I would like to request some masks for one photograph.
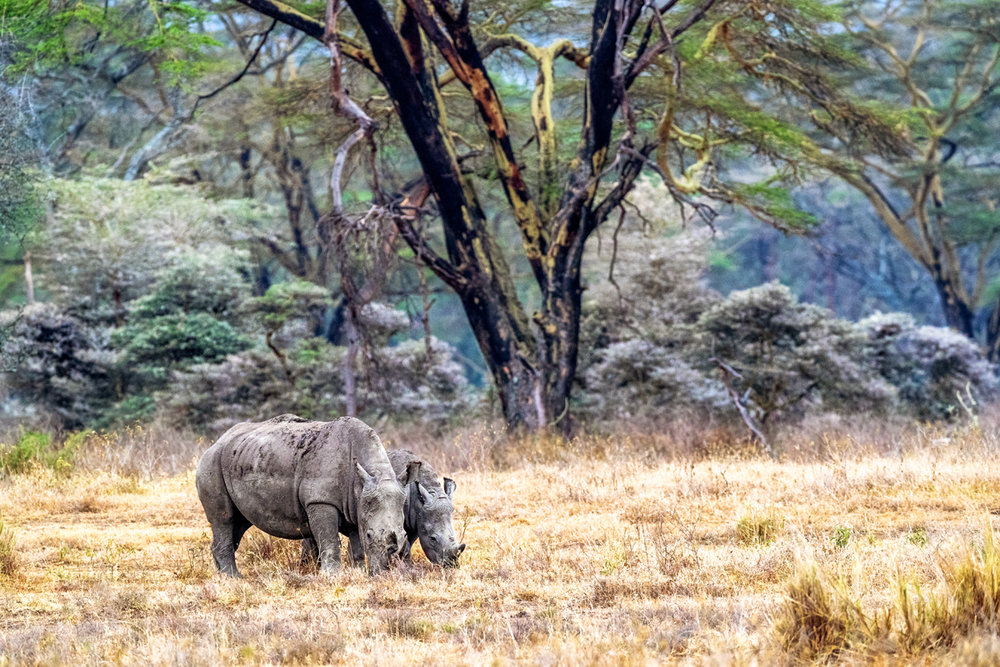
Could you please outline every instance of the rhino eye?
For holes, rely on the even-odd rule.
[[[436,536],[432,535],[431,534],[430,539],[433,543],[437,543],[438,542],[438,538]]]

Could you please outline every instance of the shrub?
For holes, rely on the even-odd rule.
[[[583,381],[588,390],[581,396],[581,405],[585,411],[607,418],[626,419],[644,415],[667,412],[683,405],[696,405],[706,407],[723,407],[728,401],[724,387],[719,382],[713,382],[687,360],[682,353],[646,340],[636,338],[608,344],[583,372]]]
[[[669,416],[675,409],[696,406],[703,408],[718,407],[728,401],[724,386],[695,367],[698,360],[691,355],[692,326],[703,311],[722,298],[707,286],[705,279],[710,238],[707,230],[685,229],[656,212],[670,210],[662,204],[668,194],[644,182],[631,197],[649,223],[641,229],[635,217],[630,216],[616,239],[614,274],[617,286],[605,279],[612,257],[588,257],[588,271],[602,273],[602,279],[589,287],[581,319],[579,412],[594,418],[612,419],[640,417],[661,418]]]
[[[80,320],[51,304],[36,304],[24,308],[18,316],[11,312],[0,314],[0,320],[14,322],[4,355],[16,361],[15,367],[3,375],[3,382],[12,399],[58,416],[66,427],[77,428],[93,420],[110,405],[116,394],[114,388],[113,355],[107,351],[102,336]]]
[[[848,526],[839,526],[834,529],[831,540],[837,548],[846,548],[850,542],[853,532],[852,528]]]
[[[343,413],[344,389],[342,372],[346,350],[321,338],[298,339],[284,354],[284,363],[271,350],[255,348],[227,357],[222,363],[197,365],[175,373],[171,391],[160,394],[158,406],[169,421],[200,429],[220,432],[238,421],[264,419],[287,411],[312,419],[331,419]],[[468,402],[468,385],[450,346],[434,339],[429,360],[423,342],[409,341],[375,350],[372,358],[358,368],[358,408],[364,416],[373,417],[386,414],[422,421],[440,420],[463,410]]]
[[[868,338],[868,357],[880,374],[897,388],[900,406],[915,418],[931,420],[956,416],[960,398],[970,391],[976,401],[983,402],[996,397],[998,388],[995,369],[975,343],[952,329],[926,326],[916,326],[911,316],[898,313],[883,314],[879,313],[861,321],[858,325]]]
[[[51,468],[57,472],[65,472],[73,467],[74,458],[84,440],[94,432],[86,431],[71,435],[61,446],[54,445],[51,435],[42,432],[26,431],[21,434],[15,444],[6,448],[0,444],[0,469],[9,474],[14,474],[24,472],[36,464]]]
[[[882,410],[888,407],[894,395],[893,388],[876,372],[865,365],[865,336],[850,322],[837,318],[828,310],[809,304],[799,303],[785,286],[774,282],[759,287],[734,292],[704,313],[698,323],[701,353],[707,364],[716,358],[737,371],[741,377],[732,379],[737,392],[744,395],[759,421],[764,425],[774,416],[801,417],[809,406],[821,405],[830,410]]]
[[[16,443],[8,449],[0,449],[0,468],[10,474],[14,474],[23,472],[30,468],[35,462],[41,461],[43,450],[47,450],[51,445],[51,436],[45,433],[29,431],[21,435]]]

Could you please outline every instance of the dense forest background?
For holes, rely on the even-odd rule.
[[[1000,176],[1000,13],[996,2],[675,2],[612,8],[572,0],[450,4],[269,2],[40,2],[4,0],[0,4],[0,286],[3,419],[68,431],[158,420],[213,436],[236,421],[292,412],[321,420],[345,414],[445,427],[471,418],[570,430],[698,416],[745,431],[764,444],[778,425],[817,415],[875,414],[928,420],[965,418],[995,395],[1000,347],[1000,285],[996,185]],[[397,81],[370,35],[369,10],[389,16],[416,72],[412,89]],[[419,91],[435,125],[415,129],[405,93]],[[443,166],[458,174],[464,213],[453,211]],[[429,161],[419,134],[441,136],[442,160]],[[469,287],[484,276],[495,286],[479,294]]]

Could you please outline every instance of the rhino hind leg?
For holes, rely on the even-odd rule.
[[[211,552],[217,569],[224,574],[234,577],[241,577],[235,562],[235,550],[250,524],[236,508],[229,495],[224,483],[217,448],[210,448],[200,461],[196,477],[196,488],[212,530]]]
[[[217,569],[224,574],[238,578],[242,576],[237,568],[235,560],[235,552],[243,536],[251,524],[233,507],[233,512],[229,517],[219,520],[210,521],[213,535],[211,550]]]
[[[339,529],[340,520],[338,511],[334,506],[323,504],[312,504],[305,508],[310,531],[317,545],[320,569],[324,573],[332,573],[338,571],[340,564],[340,553],[341,547]]]

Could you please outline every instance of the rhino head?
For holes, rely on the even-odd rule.
[[[466,545],[457,541],[452,521],[453,507],[452,501],[456,485],[454,481],[444,477],[444,494],[430,491],[418,482],[416,482],[420,506],[417,532],[421,546],[429,561],[448,567],[458,567],[458,560]]]
[[[421,463],[417,461],[409,464],[406,469],[397,477],[377,477],[370,474],[360,463],[356,463],[356,470],[362,485],[358,515],[359,530],[367,561],[369,574],[376,574],[387,569],[391,561],[397,557],[405,544],[404,513],[404,487],[417,477]]]

